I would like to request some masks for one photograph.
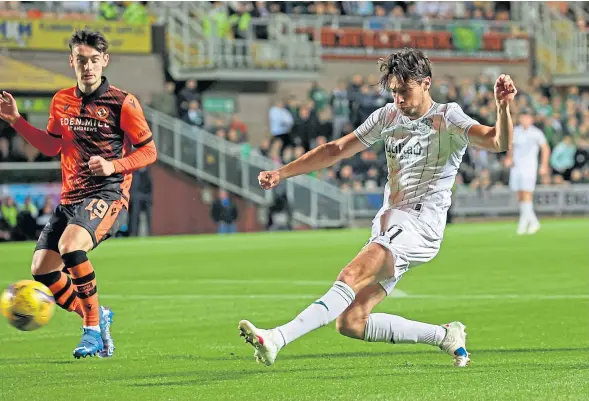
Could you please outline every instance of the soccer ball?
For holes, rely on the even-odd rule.
[[[52,293],[46,286],[39,282],[31,280],[23,280],[15,283],[8,287],[3,293],[0,299],[0,310],[4,316],[12,326],[22,331],[30,331],[35,330],[47,324],[52,317],[55,309],[55,301]]]

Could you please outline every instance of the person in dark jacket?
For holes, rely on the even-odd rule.
[[[149,169],[147,168],[143,168],[134,172],[133,175],[132,185],[130,190],[131,194],[131,198],[129,210],[129,236],[138,236],[141,213],[145,213],[147,225],[147,236],[151,235],[152,231],[152,199],[153,195],[152,190],[152,181]]]
[[[236,222],[238,217],[238,210],[234,203],[233,203],[224,189],[220,189],[218,193],[218,199],[215,200],[212,205],[211,214],[212,218],[217,225],[217,234],[228,234],[237,232]]]

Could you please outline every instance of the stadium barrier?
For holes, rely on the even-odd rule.
[[[209,21],[203,3],[183,2],[176,6],[169,5],[165,6],[167,44],[169,52],[170,72],[175,79],[182,80],[191,78],[217,80],[316,80],[322,65],[320,44],[310,41],[306,35],[296,33],[293,29],[289,29],[289,17],[281,15],[270,19],[252,18],[246,30],[242,32],[243,38],[218,37],[215,33],[214,19]],[[267,31],[268,39],[259,40],[254,32],[260,29]],[[204,22],[206,18],[213,28],[207,29]],[[191,14],[197,16],[192,19]]]
[[[519,213],[519,206],[515,194],[508,188],[503,187],[471,192],[457,190],[453,196],[453,202],[452,211],[454,215],[463,217],[472,216],[493,217],[514,215]],[[589,185],[580,184],[567,186],[539,186],[534,193],[534,207],[536,212],[549,215],[582,214],[589,214]],[[382,205],[383,191],[363,191],[351,193],[349,215],[352,220],[360,218],[372,218]]]
[[[265,191],[259,186],[258,176],[261,171],[278,168],[278,164],[260,154],[248,144],[237,144],[227,141],[196,127],[157,111],[144,105],[145,116],[151,127],[158,149],[158,158],[162,162],[215,185],[222,187],[251,201],[266,206],[271,205],[275,192],[286,192],[292,208],[294,219],[312,227],[339,227],[347,224],[347,206],[348,196],[337,187],[307,175],[295,177],[283,183],[273,191]]]

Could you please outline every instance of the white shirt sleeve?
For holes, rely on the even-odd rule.
[[[480,123],[472,118],[465,114],[461,107],[456,103],[449,103],[445,116],[446,122],[446,126],[450,133],[461,136],[465,136],[468,142],[467,134],[470,129],[473,125],[479,125]]]
[[[354,131],[359,140],[366,146],[369,147],[375,143],[382,139],[381,135],[384,125],[386,114],[385,107],[380,108],[374,112]]]
[[[538,145],[541,146],[547,143],[547,142],[546,138],[543,132],[538,128],[537,127],[534,131]]]

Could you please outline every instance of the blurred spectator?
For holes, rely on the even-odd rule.
[[[203,128],[205,124],[204,116],[198,101],[192,100],[189,104],[188,109],[182,119],[189,124],[196,126],[200,128]]]
[[[175,93],[175,82],[166,82],[165,85],[164,91],[154,94],[152,98],[151,107],[163,113],[173,117],[178,117],[178,99]]]
[[[304,106],[299,108],[299,114],[292,128],[291,140],[294,144],[302,146],[307,151],[311,149],[310,144],[317,137],[319,126],[319,122],[317,118],[313,116],[310,107]]]
[[[348,93],[346,89],[346,81],[340,80],[332,93],[330,103],[333,113],[333,128],[331,138],[332,141],[342,136],[343,128],[345,124],[349,122],[350,118],[350,101],[348,97]]]
[[[34,218],[36,219],[38,215],[39,211],[37,207],[32,201],[30,196],[27,196],[21,209],[21,211],[28,213]]]
[[[211,216],[213,220],[217,225],[217,234],[228,234],[237,232],[236,222],[238,217],[238,209],[229,197],[228,193],[221,188],[218,193],[218,198],[212,203]]]
[[[309,99],[313,100],[314,104],[314,111],[318,112],[322,110],[328,104],[329,98],[328,94],[324,89],[320,87],[318,82],[314,81],[309,92]]]
[[[149,168],[143,168],[134,172],[130,191],[129,220],[129,236],[138,236],[140,232],[140,228],[141,216],[144,215],[146,224],[145,235],[149,236],[152,232],[152,205],[153,191],[152,180]]]
[[[54,211],[54,207],[53,206],[49,200],[46,200],[41,210],[41,211],[36,219],[37,229],[40,230],[48,223],[51,218]]]
[[[552,153],[550,160],[550,164],[554,172],[562,175],[567,181],[570,177],[570,169],[572,169],[575,163],[575,158],[576,148],[571,137],[566,135],[561,142],[557,144]]]
[[[116,21],[119,17],[119,9],[118,5],[114,2],[108,1],[100,2],[99,14],[99,18],[108,21]]]
[[[196,82],[194,79],[187,80],[184,88],[179,92],[178,96],[178,100],[180,104],[180,109],[182,110],[181,115],[184,115],[184,113],[188,108],[189,103],[193,101],[201,102],[201,96],[197,89]]]
[[[294,123],[293,117],[285,107],[283,100],[277,100],[274,105],[269,111],[269,116],[270,132],[273,138],[273,141],[279,141],[282,147],[287,146],[291,144],[290,133]]]
[[[292,210],[286,192],[274,191],[273,203],[269,206],[267,218],[266,230],[270,231],[289,230],[293,230],[292,219],[293,219]]]
[[[149,23],[149,14],[145,6],[148,3],[144,1],[129,1],[123,13],[122,18],[124,22],[130,25],[143,25]]]
[[[17,223],[18,209],[14,201],[11,197],[6,197],[4,201],[0,207],[0,211],[4,220],[7,224],[10,229],[14,229],[16,227]]]

